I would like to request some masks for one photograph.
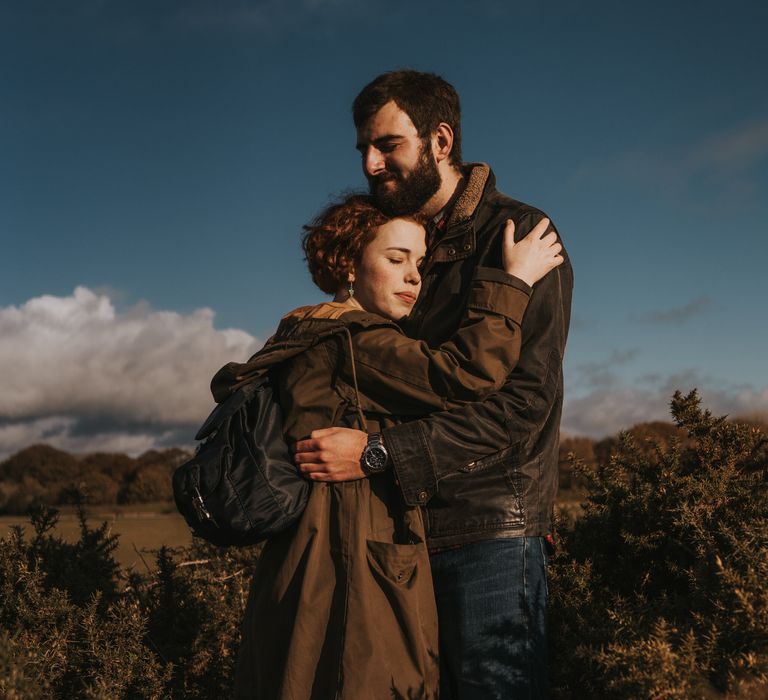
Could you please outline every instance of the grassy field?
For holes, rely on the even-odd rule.
[[[192,536],[184,520],[177,512],[173,503],[160,502],[125,506],[91,506],[87,511],[89,526],[95,527],[105,521],[109,524],[109,533],[119,535],[119,546],[115,553],[116,559],[122,568],[154,568],[153,550],[157,550],[163,545],[170,547],[186,546],[192,543]],[[79,524],[73,507],[63,506],[60,511],[56,533],[70,543],[80,538]],[[563,522],[573,521],[581,511],[581,495],[565,491],[558,500],[558,511]],[[24,516],[0,516],[0,537],[5,537],[13,525],[21,525],[29,535],[32,531],[29,519]]]
[[[172,503],[152,503],[130,506],[92,506],[87,510],[89,524],[94,527],[105,521],[108,523],[110,533],[119,535],[119,546],[115,553],[118,563],[124,568],[145,568],[145,564],[154,569],[153,551],[164,545],[171,547],[190,545],[193,538],[184,520],[177,512]],[[79,524],[73,509],[62,506],[56,531],[66,541],[74,542],[79,539]],[[21,516],[0,516],[0,537],[6,537],[12,525],[21,525],[29,535],[32,530],[28,518]]]

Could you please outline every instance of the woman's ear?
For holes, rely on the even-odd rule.
[[[347,282],[350,283],[354,283],[355,279],[355,277],[354,268],[350,268],[347,274]]]

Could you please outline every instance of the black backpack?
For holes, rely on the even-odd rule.
[[[173,476],[173,488],[176,505],[195,535],[221,546],[242,546],[256,543],[286,529],[300,517],[306,505],[312,483],[302,477],[292,460],[292,455],[284,439],[281,410],[273,394],[268,374],[241,387],[214,409],[196,435],[195,440],[205,440],[198,447],[194,457],[176,469]]]

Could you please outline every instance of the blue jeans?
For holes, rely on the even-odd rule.
[[[432,553],[430,557],[438,611],[440,652],[441,700],[537,700],[548,697],[548,672],[546,626],[546,603],[547,599],[546,566],[547,558],[544,539],[539,537],[486,540]]]

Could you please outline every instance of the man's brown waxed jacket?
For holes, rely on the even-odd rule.
[[[424,505],[428,544],[437,548],[497,537],[538,536],[549,533],[557,483],[559,428],[563,396],[562,362],[569,327],[573,274],[568,254],[563,249],[564,263],[535,284],[522,327],[522,348],[518,363],[502,388],[479,402],[384,430],[384,436],[406,503]],[[512,219],[516,226],[515,240],[523,239],[545,215],[541,211],[497,192],[491,168],[482,164],[466,166],[466,185],[450,216],[445,233],[435,247],[422,274],[422,292],[404,328],[409,336],[425,340],[434,347],[452,335],[463,314],[474,272],[479,266],[501,268],[501,243],[505,220]]]

